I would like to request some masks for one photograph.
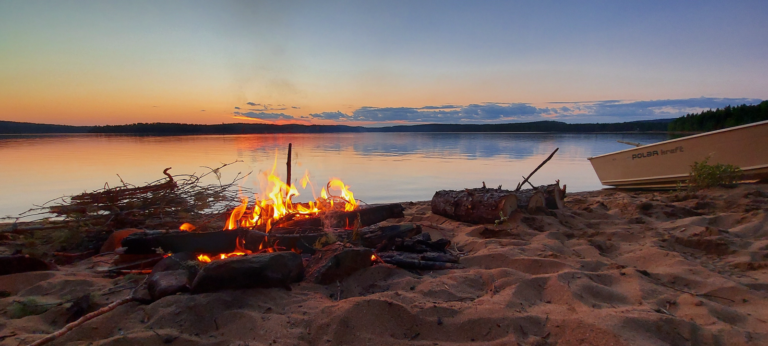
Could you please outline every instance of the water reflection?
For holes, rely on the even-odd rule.
[[[596,134],[476,133],[347,133],[343,134],[287,134],[265,135],[150,137],[93,135],[0,136],[0,215],[16,214],[38,203],[60,196],[103,187],[105,182],[113,186],[120,183],[117,174],[130,183],[139,184],[159,179],[164,168],[171,167],[174,174],[202,172],[201,166],[213,167],[238,159],[243,161],[224,173],[223,180],[230,179],[238,172],[271,170],[277,152],[277,172],[284,176],[286,144],[293,143],[294,178],[300,178],[305,170],[309,171],[314,181],[321,183],[332,177],[342,178],[351,187],[356,196],[370,203],[429,199],[436,190],[479,186],[484,181],[490,186],[512,187],[558,146],[560,152],[533,179],[534,183],[543,184],[560,179],[573,191],[600,189],[599,181],[586,158],[628,148],[615,140],[652,143],[668,139],[664,134]],[[300,199],[311,198],[311,193],[306,193]]]

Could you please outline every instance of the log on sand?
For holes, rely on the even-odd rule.
[[[460,221],[478,224],[491,223],[504,217],[509,217],[511,213],[518,208],[518,198],[517,193],[511,191],[482,188],[453,191],[452,190],[445,190],[437,191],[433,197],[431,203],[431,207],[432,213]]]
[[[563,201],[565,194],[565,190],[560,188],[559,181],[555,184],[517,191],[483,188],[459,190],[447,190],[437,191],[433,197],[431,203],[432,213],[443,216],[459,221],[477,224],[492,223],[504,217],[508,217],[514,211],[518,209],[533,212],[538,208],[561,209],[565,207]]]
[[[545,204],[548,209],[565,209],[564,200],[566,192],[566,184],[561,189],[559,180],[557,180],[555,184],[549,185],[541,188],[545,196]]]
[[[528,190],[523,190],[517,193],[518,203],[518,208],[522,210],[526,210],[530,212],[534,211],[538,208],[546,208],[546,198],[545,193],[538,189],[530,189]]]

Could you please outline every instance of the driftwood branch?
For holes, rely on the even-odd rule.
[[[559,149],[560,148],[556,148],[541,164],[528,175],[517,187],[515,191],[519,191],[522,186],[526,183],[527,183],[530,178],[542,167],[552,158]]]
[[[143,286],[147,279],[146,277],[137,287],[132,290],[129,296],[114,302],[107,306],[98,310],[88,314],[73,322],[68,324],[62,329],[39,340],[29,345],[32,346],[38,346],[46,344],[56,339],[61,337],[77,327],[92,319],[96,318],[113,310],[120,306],[136,300],[135,293],[139,288]]]

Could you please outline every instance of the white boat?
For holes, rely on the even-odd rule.
[[[719,130],[633,148],[589,158],[594,169],[603,185],[626,188],[664,188],[676,186],[678,182],[685,183],[694,162],[700,162],[709,157],[708,164],[732,164],[742,169],[744,181],[768,177],[768,120],[755,123]]]

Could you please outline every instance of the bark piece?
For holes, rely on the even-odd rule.
[[[41,271],[56,270],[57,268],[54,264],[46,262],[40,259],[23,255],[13,255],[9,256],[0,256],[0,275],[5,275],[35,271]]]
[[[518,198],[515,192],[503,190],[477,188],[479,189],[468,189],[455,191],[449,190],[445,190],[437,191],[433,197],[431,203],[432,213],[450,218],[459,221],[477,224],[491,223],[504,217],[509,217],[512,212],[518,208]]]
[[[340,281],[357,271],[371,266],[373,262],[372,257],[374,253],[371,249],[365,248],[344,247],[344,245],[337,243],[325,247],[313,255],[307,267],[307,279],[316,283],[325,285]]]
[[[387,241],[391,241],[397,238],[409,238],[422,233],[422,229],[420,225],[409,223],[403,223],[405,224],[388,225],[390,226],[371,227],[361,230],[362,235],[361,238],[361,244],[366,247],[371,248],[376,248]]]
[[[191,288],[193,293],[201,293],[227,289],[283,287],[290,289],[290,283],[298,282],[303,278],[304,272],[303,262],[300,255],[290,251],[233,257],[211,262],[202,269],[194,281]]]

